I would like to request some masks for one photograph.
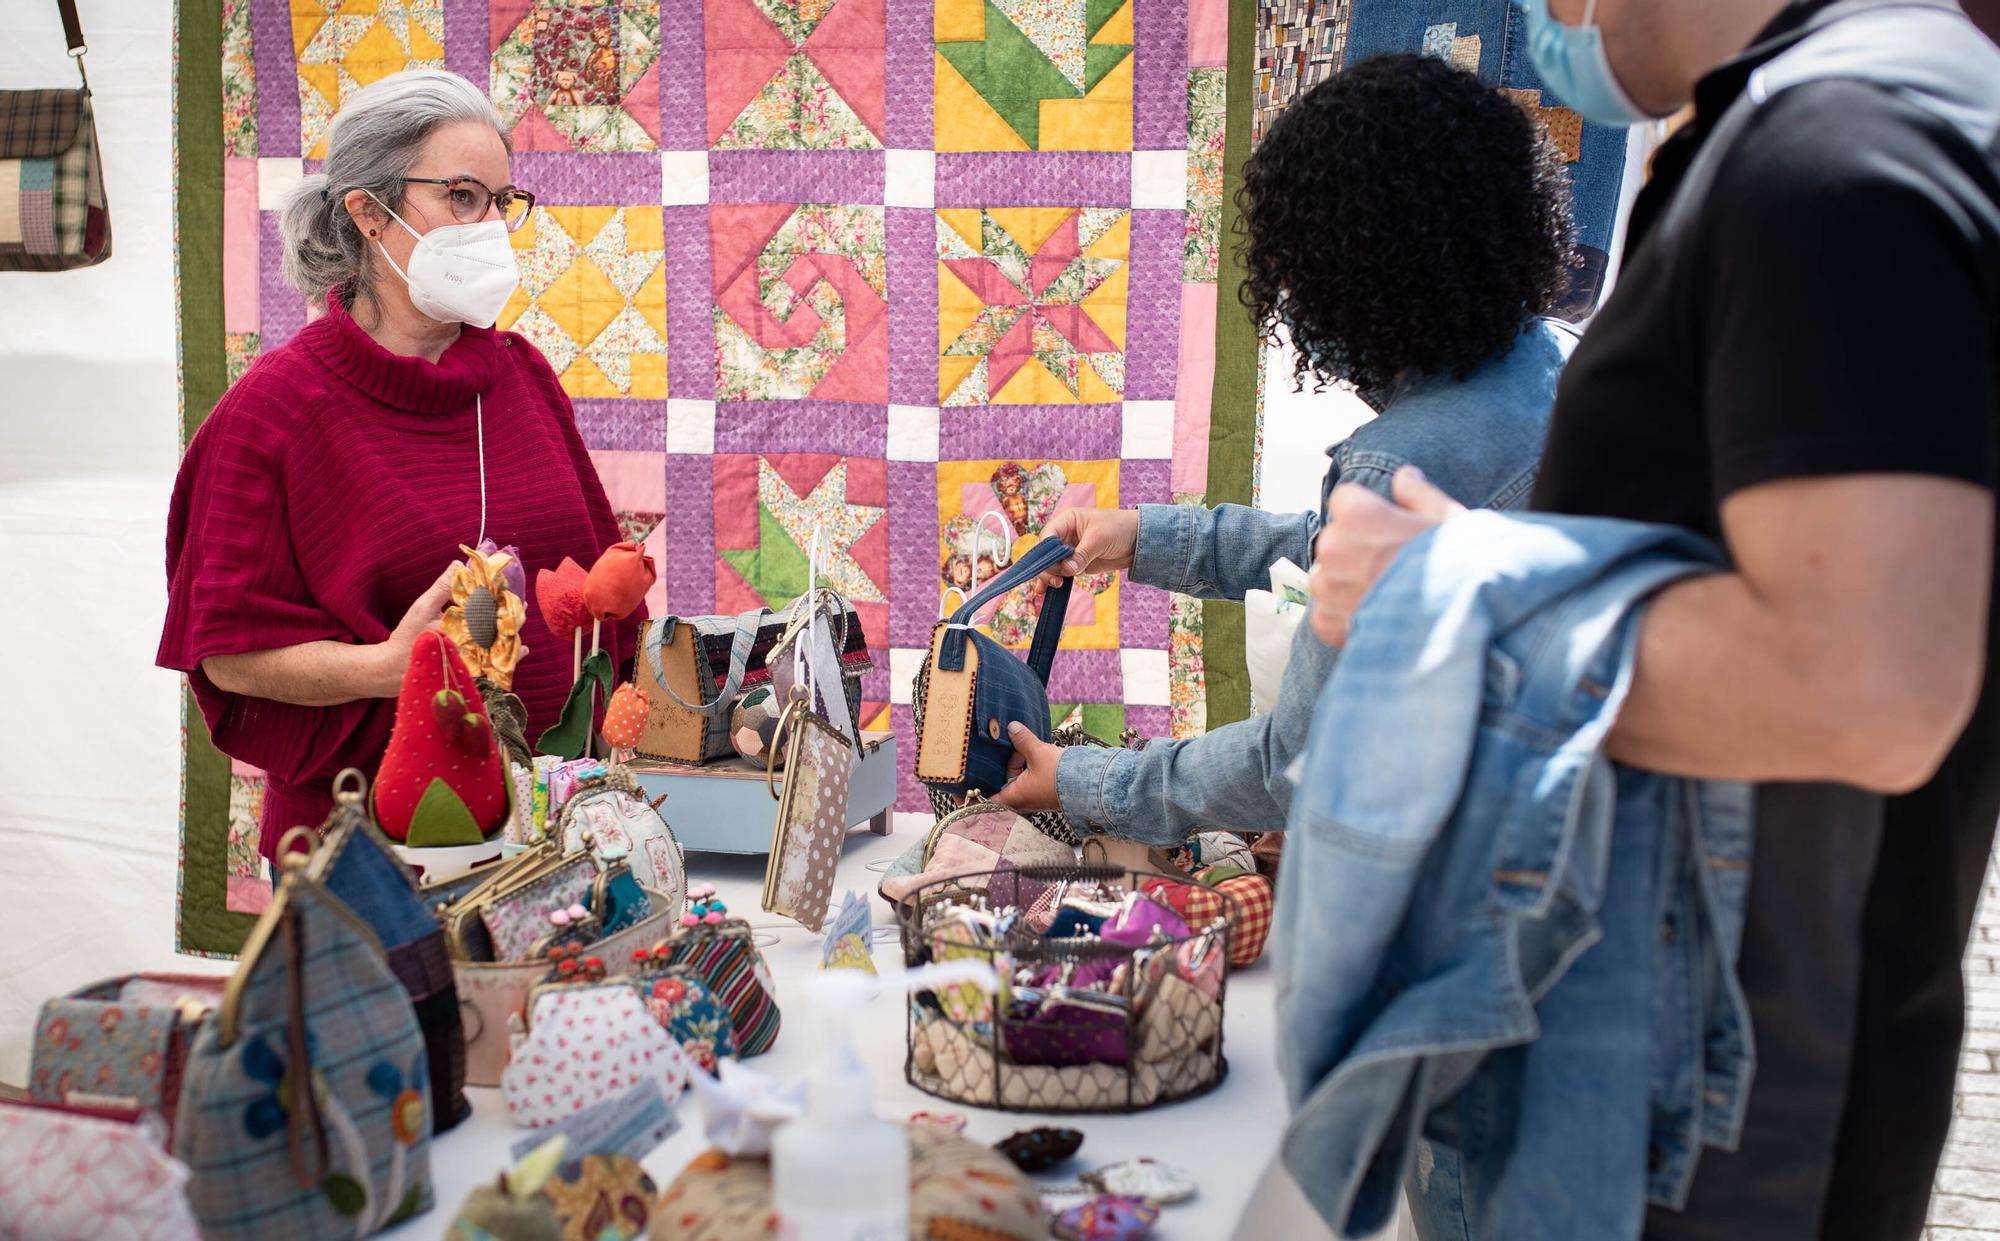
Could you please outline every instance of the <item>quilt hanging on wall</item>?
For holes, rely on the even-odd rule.
[[[802,590],[812,530],[830,536],[829,577],[858,607],[877,665],[864,684],[866,723],[910,737],[909,686],[945,588],[982,571],[980,534],[1000,515],[1024,547],[1065,507],[1253,499],[1262,365],[1233,291],[1242,274],[1226,244],[1239,168],[1258,124],[1339,65],[1359,9],[1466,11],[1369,37],[1457,57],[1480,21],[1508,22],[1506,0],[1412,6],[1377,0],[523,0],[180,0],[176,39],[176,183],[184,442],[233,378],[304,325],[304,302],[280,281],[277,211],[288,188],[318,167],[331,118],[353,90],[408,66],[444,67],[480,85],[512,128],[514,180],[539,195],[534,218],[515,235],[523,283],[498,324],[529,338],[557,369],[626,534],[647,543],[663,570],[651,607],[684,615],[783,605]],[[1095,734],[1187,735],[1247,711],[1239,610],[1132,588],[1108,576],[1074,592],[1051,697]],[[233,954],[267,895],[255,846],[262,780],[215,751],[190,700],[186,705],[179,947]],[[1005,599],[991,619],[1000,639],[1025,644],[1033,607],[1025,596]],[[906,771],[898,806],[928,806]],[[1451,42],[1428,27],[1458,20]]]

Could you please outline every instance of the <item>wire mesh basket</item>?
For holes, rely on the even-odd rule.
[[[959,1103],[1002,1110],[1062,1113],[1128,1113],[1205,1094],[1227,1075],[1223,1035],[1228,963],[1241,910],[1235,898],[1182,876],[1106,865],[1010,868],[941,878],[914,890],[897,907],[906,966],[960,959],[985,960],[996,970],[997,992],[969,984],[911,993],[905,1078],[917,1089]]]

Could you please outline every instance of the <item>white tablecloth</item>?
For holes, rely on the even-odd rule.
[[[959,1105],[925,1095],[904,1082],[905,1020],[901,994],[879,996],[853,1023],[857,1038],[873,1072],[878,1113],[897,1120],[916,1110],[955,1111],[969,1116],[968,1135],[988,1143],[1037,1124],[1065,1124],[1082,1130],[1087,1136],[1078,1158],[1044,1180],[1054,1185],[1104,1163],[1146,1155],[1181,1165],[1194,1174],[1201,1190],[1193,1201],[1165,1210],[1155,1234],[1162,1241],[1223,1241],[1232,1235],[1275,1148],[1285,1114],[1272,1044],[1272,982],[1267,962],[1230,977],[1223,1040],[1231,1071],[1220,1087],[1197,1099],[1129,1115],[1054,1117],[1002,1112]],[[431,1147],[437,1205],[431,1212],[386,1235],[398,1241],[423,1241],[443,1237],[457,1207],[474,1186],[488,1182],[507,1163],[509,1146],[532,1131],[512,1126],[497,1089],[470,1090],[474,1115]],[[765,948],[785,1020],[773,1050],[747,1063],[764,1072],[787,1076],[807,1072],[818,1050],[794,984],[818,964],[819,938],[786,921],[775,946]],[[733,914],[760,925],[780,922],[758,908],[764,859],[695,853],[688,858],[693,881],[714,883]],[[869,896],[878,925],[892,922],[888,906],[873,894],[878,878],[865,863],[894,857],[915,840],[910,829],[885,837],[851,835],[839,871],[840,884]],[[662,1190],[704,1145],[700,1109],[690,1096],[681,1103],[682,1130],[645,1161]],[[876,964],[886,974],[901,970],[900,948],[892,941],[875,947]]]

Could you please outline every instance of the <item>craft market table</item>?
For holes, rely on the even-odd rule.
[[[1047,1116],[961,1106],[922,1093],[904,1082],[905,1010],[900,993],[878,996],[854,1021],[855,1038],[873,1073],[877,1112],[898,1120],[917,1110],[957,1112],[969,1118],[968,1134],[986,1143],[1038,1124],[1070,1125],[1087,1134],[1081,1153],[1069,1164],[1040,1180],[1046,1184],[1073,1183],[1077,1173],[1114,1161],[1149,1155],[1192,1171],[1200,1187],[1194,1200],[1164,1210],[1154,1234],[1161,1241],[1228,1241],[1277,1145],[1284,1108],[1272,1047],[1273,983],[1268,960],[1230,977],[1223,1041],[1230,1072],[1218,1089],[1193,1100],[1127,1115]],[[765,947],[785,1021],[773,1050],[747,1063],[760,1071],[786,1077],[807,1073],[820,1049],[799,998],[799,981],[818,965],[819,937],[758,909],[764,864],[762,857],[689,853],[690,879],[714,884],[732,912],[759,927],[779,925],[776,944]],[[459,1203],[509,1162],[509,1149],[531,1131],[512,1126],[496,1089],[472,1089],[473,1115],[431,1148],[437,1203],[432,1211],[385,1235],[395,1241],[423,1241],[444,1237]],[[835,891],[851,888],[869,895],[877,928],[893,926],[893,913],[873,892],[879,878],[866,864],[882,864],[906,849],[929,819],[903,815],[906,824],[885,838],[860,828],[847,839]],[[680,1130],[644,1162],[662,1190],[705,1145],[700,1108],[689,1095],[679,1106]],[[900,949],[887,929],[875,945],[875,964],[885,975],[901,972]]]

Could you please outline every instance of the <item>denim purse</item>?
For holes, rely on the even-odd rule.
[[[937,626],[922,671],[925,683],[915,768],[916,778],[935,789],[956,794],[974,790],[990,795],[1004,785],[1014,749],[1007,732],[1011,722],[1023,722],[1043,742],[1051,741],[1052,727],[1046,684],[1063,627],[1071,586],[1067,576],[1046,592],[1025,663],[993,638],[972,628],[978,611],[1007,592],[1028,583],[1075,555],[1072,548],[1054,539],[1044,539]]]

